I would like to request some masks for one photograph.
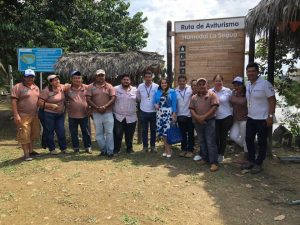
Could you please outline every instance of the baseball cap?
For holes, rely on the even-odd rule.
[[[70,74],[70,76],[81,76],[81,75],[80,71],[77,70],[73,70]]]
[[[234,78],[232,82],[232,84],[237,83],[241,83],[242,85],[243,81],[243,78],[239,76],[238,76]]]
[[[201,81],[205,81],[203,82],[207,83],[207,80],[204,78],[200,78],[197,80],[197,84]]]
[[[105,75],[105,73],[106,75],[105,70],[101,69],[98,69],[95,73],[95,75],[100,75],[101,74]]]
[[[55,78],[60,76],[59,75],[53,74],[51,76],[50,74],[47,78],[47,79],[50,83],[50,79],[51,80]]]
[[[31,69],[27,69],[26,71],[25,69],[24,76],[26,77],[31,76],[35,76],[35,72]]]

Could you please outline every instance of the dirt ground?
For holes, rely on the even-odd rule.
[[[139,144],[134,146],[135,153],[129,155],[124,153],[110,160],[98,157],[96,144],[92,155],[84,153],[75,156],[69,148],[69,154],[54,156],[50,156],[46,150],[36,148],[42,155],[31,162],[25,162],[21,160],[22,152],[14,139],[14,131],[7,104],[3,100],[0,104],[0,223],[9,225],[18,224],[102,224],[106,225],[115,224],[135,225],[140,224],[168,224],[172,225],[183,224],[194,225],[198,224],[209,225],[215,224],[232,225],[257,225],[280,224],[300,225],[300,205],[289,205],[290,201],[300,199],[300,164],[292,163],[283,163],[276,159],[266,160],[263,173],[256,175],[242,174],[237,165],[230,161],[234,154],[228,155],[228,161],[222,164],[220,170],[215,173],[209,172],[208,166],[198,166],[190,159],[178,157],[178,146],[174,148],[174,157],[167,161],[158,154],[141,152]],[[299,150],[288,151],[278,149],[275,154],[299,154]],[[274,218],[284,214],[284,219],[276,222]],[[162,148],[161,143],[158,143],[160,153]]]

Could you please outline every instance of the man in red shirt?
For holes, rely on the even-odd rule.
[[[82,77],[80,71],[74,70],[76,71],[71,72],[71,81],[72,85],[66,92],[66,97],[67,109],[69,120],[68,119],[69,124],[69,128],[71,136],[74,153],[79,153],[78,126],[80,126],[82,134],[82,137],[84,145],[85,151],[92,154],[91,147],[91,140],[90,133],[88,127],[88,105],[86,99],[87,88],[88,86],[82,83]]]
[[[201,150],[201,155],[203,159],[199,163],[201,164],[210,163],[210,171],[214,172],[218,170],[218,152],[216,143],[215,122],[215,116],[217,108],[218,108],[219,102],[218,98],[216,94],[208,90],[208,86],[206,78],[200,78],[197,82],[197,89],[198,93],[195,95],[193,95],[190,104],[190,110],[193,118],[195,122],[195,127],[200,144]]]
[[[30,69],[26,69],[23,78],[23,82],[17,84],[13,87],[11,95],[12,101],[12,109],[14,117],[14,121],[17,127],[17,141],[21,144],[24,154],[24,161],[31,161],[33,155],[38,155],[38,153],[33,150],[33,140],[38,139],[40,130],[39,120],[37,114],[37,105],[39,94],[39,89],[34,83],[35,76],[35,72]]]

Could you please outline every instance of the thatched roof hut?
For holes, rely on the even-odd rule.
[[[123,53],[119,52],[104,52],[72,53],[68,53],[62,56],[58,61],[55,66],[55,72],[61,75],[66,76],[73,70],[78,70],[86,76],[90,77],[94,74],[97,69],[104,69],[108,77],[115,78],[119,75],[126,73],[132,75],[132,76],[141,75],[145,70],[149,69],[155,72],[159,73],[164,66],[163,56],[157,53],[153,52],[145,52],[140,51],[136,52],[127,52]]]
[[[257,34],[264,34],[268,35],[270,29],[277,29],[280,35],[284,35],[285,39],[289,40],[294,41],[297,46],[300,47],[300,0],[262,0],[257,6],[250,10],[246,17],[246,22],[245,20],[246,27],[246,31],[249,36]]]

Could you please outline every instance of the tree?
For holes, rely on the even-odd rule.
[[[23,1],[15,0],[5,0],[0,2],[1,11],[0,14],[0,39],[1,43],[0,54],[0,59],[4,65],[11,64],[16,66],[16,51],[18,47],[58,47],[63,48],[64,52],[73,51],[71,52],[104,51],[118,51],[139,50],[146,46],[146,39],[148,35],[142,24],[147,20],[140,11],[130,18],[128,10],[130,4],[123,0],[108,0],[102,1],[80,0],[27,0]]]

